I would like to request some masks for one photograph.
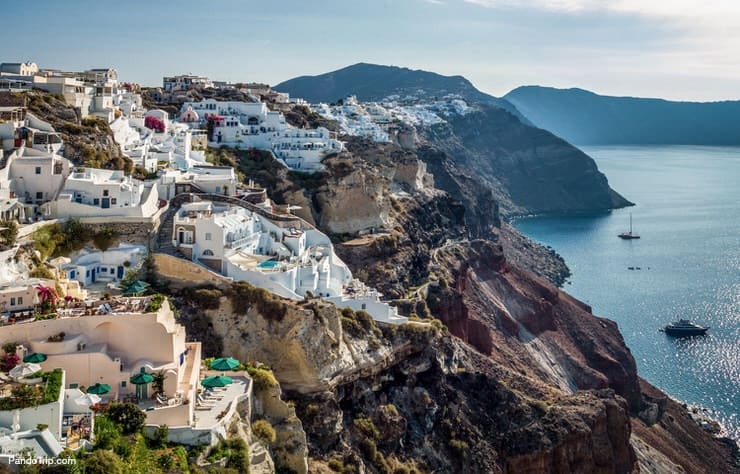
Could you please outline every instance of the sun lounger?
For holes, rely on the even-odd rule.
[[[197,400],[199,404],[207,406],[211,406],[211,407],[215,406],[215,403],[212,403],[212,400],[209,400],[204,398],[199,395],[198,396]]]

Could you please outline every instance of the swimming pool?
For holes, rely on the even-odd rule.
[[[261,262],[258,266],[259,268],[270,269],[277,267],[279,264],[279,262],[274,260],[269,260]]]

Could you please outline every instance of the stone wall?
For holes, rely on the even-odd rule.
[[[158,274],[163,278],[169,281],[172,290],[181,288],[208,284],[223,287],[230,284],[231,280],[192,262],[169,255],[157,253],[154,256]]]

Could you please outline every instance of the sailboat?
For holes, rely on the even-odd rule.
[[[633,233],[632,224],[632,213],[630,213],[629,226],[629,230],[628,232],[624,232],[618,235],[619,238],[624,239],[639,239],[640,237],[637,233]]]

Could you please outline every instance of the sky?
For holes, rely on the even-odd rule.
[[[434,71],[444,75],[463,75],[481,90],[500,97],[519,85],[542,85],[564,88],[579,87],[603,94],[701,101],[740,99],[740,0],[260,0],[126,0],[26,0],[3,4],[3,26],[0,30],[0,63],[33,60],[41,67],[75,70],[107,66],[118,68],[120,79],[150,86],[161,85],[161,76],[191,73],[228,81],[279,83],[295,76],[320,74],[362,61]]]

